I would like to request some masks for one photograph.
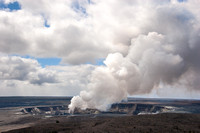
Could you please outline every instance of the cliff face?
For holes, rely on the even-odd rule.
[[[75,114],[124,114],[131,115],[146,114],[150,114],[164,112],[162,111],[167,109],[163,107],[162,106],[145,104],[141,104],[123,103],[119,103],[117,104],[113,104],[109,110],[107,111],[102,111],[95,109],[90,109],[82,110],[79,108],[75,108],[74,113]],[[68,107],[66,106],[49,106],[45,107],[30,107],[24,108],[20,111],[26,114],[39,115],[69,115],[68,111]]]
[[[175,103],[171,104],[167,103],[162,104],[148,103],[141,103],[127,102],[124,102],[120,103],[112,104],[109,110],[105,111],[101,111],[96,109],[90,109],[88,108],[84,110],[82,110],[79,108],[75,108],[73,113],[74,115],[95,114],[103,115],[104,114],[125,115],[138,115],[149,114],[168,113],[166,112],[175,113],[200,113],[199,110],[200,108],[199,103],[188,103],[190,104],[182,103]],[[70,115],[68,110],[68,105],[57,105],[52,106],[38,106],[22,108],[21,112],[25,114],[40,115],[48,115],[52,116],[59,115]]]
[[[68,107],[66,106],[46,106],[44,107],[31,107],[23,108],[21,111],[21,112],[26,114],[29,113],[27,114],[38,115],[67,115],[68,113]]]
[[[143,104],[127,104],[121,103],[119,104],[113,104],[111,107],[110,111],[112,112],[121,113],[128,114],[132,115],[130,114],[136,115],[144,113],[145,114],[150,114],[163,112],[164,107],[162,106],[157,105]]]

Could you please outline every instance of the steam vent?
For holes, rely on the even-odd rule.
[[[200,103],[199,103],[194,100],[195,101],[187,100],[159,100],[153,99],[155,100],[143,99],[131,99],[131,98],[126,102],[116,103],[111,105],[110,109],[106,111],[102,111],[97,109],[91,109],[89,108],[85,109],[75,108],[73,113],[70,114],[69,111],[68,105],[58,105],[48,106],[26,107],[21,109],[21,112],[24,114],[40,115],[49,116],[71,115],[140,115],[149,114],[170,113],[200,113]]]

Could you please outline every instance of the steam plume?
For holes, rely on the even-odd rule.
[[[69,106],[71,113],[77,107],[82,109],[91,108],[96,108],[100,110],[107,110],[112,103],[120,102],[121,100],[126,99],[127,95],[143,94],[149,93],[154,89],[158,88],[159,84],[177,86],[183,86],[190,90],[200,90],[200,60],[199,62],[200,54],[200,45],[199,18],[191,9],[190,11],[191,1],[188,5],[186,4],[173,5],[174,1],[173,1],[163,5],[156,5],[152,6],[151,10],[154,10],[150,16],[143,21],[145,21],[144,25],[140,26],[137,32],[133,36],[128,47],[128,51],[127,54],[116,52],[118,53],[112,53],[108,55],[104,62],[106,66],[97,67],[90,76],[88,85],[86,90],[80,92],[80,95],[73,97]]]

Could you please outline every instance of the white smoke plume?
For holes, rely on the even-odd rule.
[[[179,2],[174,0],[169,2],[156,2],[152,0],[145,3],[135,1],[138,7],[131,11],[131,3],[129,8],[130,16],[124,16],[124,19],[128,19],[132,21],[135,26],[130,27],[134,32],[128,32],[121,38],[130,38],[129,45],[127,45],[128,49],[128,53],[112,53],[108,55],[104,62],[106,66],[97,67],[92,73],[89,78],[89,83],[86,90],[80,92],[80,95],[73,97],[69,106],[70,112],[72,112],[77,107],[82,109],[91,108],[95,108],[101,110],[107,110],[112,103],[120,102],[121,100],[126,99],[127,95],[144,94],[149,93],[154,89],[158,88],[160,84],[164,85],[179,86],[183,86],[189,90],[193,90],[200,91],[200,34],[199,15],[200,13],[196,6],[200,1],[195,1]],[[127,30],[129,25],[123,28]],[[141,18],[143,23],[134,23],[136,22],[141,22]],[[133,10],[134,18],[131,14]],[[113,8],[111,4],[109,8]]]

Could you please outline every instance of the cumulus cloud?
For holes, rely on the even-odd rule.
[[[41,85],[44,83],[54,83],[58,82],[57,79],[55,71],[51,71],[41,67],[36,60],[32,59],[27,59],[15,56],[0,56],[0,79],[3,80],[15,80],[24,81],[28,81],[32,84],[36,84]]]
[[[189,5],[189,4],[183,6],[182,3],[175,3],[168,8],[165,4],[170,2],[166,1],[156,1],[152,0],[147,2],[135,0],[133,1],[125,0],[127,1],[118,1],[118,2],[111,0],[107,2],[95,0],[90,2],[86,1],[70,0],[72,1],[58,1],[44,0],[39,2],[35,1],[18,0],[21,6],[21,10],[10,12],[6,10],[1,10],[0,14],[1,39],[0,44],[2,53],[11,54],[13,53],[23,55],[31,55],[37,57],[61,57],[64,63],[79,64],[87,62],[93,62],[97,58],[105,58],[109,52],[119,52],[126,56],[128,51],[131,39],[141,34],[146,34],[150,31],[163,32],[163,26],[168,21],[171,28],[167,28],[166,31],[173,30],[176,26],[173,22],[175,21],[181,25],[184,20],[181,20],[181,15],[183,16],[182,19],[186,19],[192,15],[188,14],[189,11],[183,10],[183,7]],[[180,12],[180,16],[176,18],[170,10],[178,10]],[[45,21],[51,26],[48,28],[44,26]],[[159,17],[159,14],[166,16],[164,17]],[[197,11],[193,11],[193,12],[197,14]],[[12,2],[8,0],[7,3]],[[169,21],[170,19],[175,19],[171,21]],[[169,20],[165,21],[165,19]]]
[[[24,58],[17,56],[7,56],[2,54],[1,56],[0,54],[0,81],[1,91],[0,95],[3,96],[8,95],[27,96],[42,96],[46,95],[55,96],[71,96],[76,95],[82,90],[86,88],[86,84],[88,84],[89,77],[86,76],[91,75],[91,73],[95,68],[95,66],[87,64],[83,65],[71,66],[47,66],[43,69],[37,61],[38,60],[28,58]]]
[[[128,54],[129,47],[131,39],[143,34],[148,34],[148,32],[156,32],[164,35],[170,32],[171,34],[167,36],[181,41],[180,37],[189,31],[191,25],[198,26],[199,19],[198,8],[195,6],[198,5],[198,1],[190,1],[181,3],[173,1],[154,1],[156,0],[144,1],[134,0],[116,1],[112,0],[106,1],[92,0],[94,1],[80,0],[60,1],[43,0],[39,2],[35,1],[18,0],[21,6],[21,10],[10,12],[6,10],[1,10],[0,13],[1,42],[0,40],[1,52],[8,54],[12,54],[13,53],[23,55],[29,55],[37,57],[61,57],[63,63],[80,64],[87,62],[93,62],[98,58],[105,58],[110,52],[121,52],[124,56]],[[6,4],[14,1],[6,0]],[[51,27],[45,27],[45,22]]]
[[[8,54],[30,55],[36,57],[60,57],[63,59],[62,63],[79,64],[89,62],[94,62],[96,58],[101,58],[105,56],[109,50],[105,44],[100,42],[101,37],[98,37],[98,30],[95,34],[92,27],[89,23],[87,18],[83,15],[83,13],[74,9],[78,7],[73,7],[75,1],[49,1],[31,2],[20,0],[21,9],[13,12],[9,12],[8,10],[0,10],[0,23],[1,33],[0,31],[1,39],[0,44],[1,48],[0,52]],[[45,27],[45,21],[51,26],[49,28]],[[83,2],[77,2],[78,5],[85,2]]]

